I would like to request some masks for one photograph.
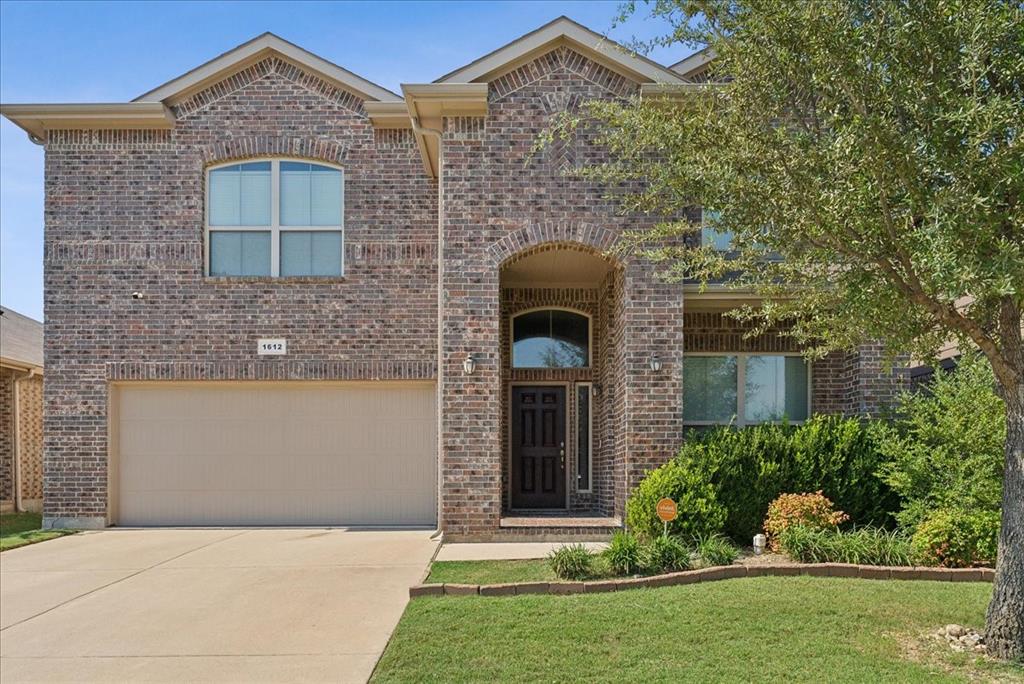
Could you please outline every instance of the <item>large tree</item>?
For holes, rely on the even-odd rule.
[[[880,339],[892,350],[930,358],[949,340],[979,349],[992,365],[1007,416],[1002,522],[994,591],[987,618],[986,642],[993,655],[1024,659],[1024,346],[1021,339],[1024,302],[1024,160],[1021,131],[1024,120],[1024,9],[1016,0],[659,0],[644,7],[668,28],[659,43],[706,47],[713,56],[710,84],[619,102],[593,102],[555,127],[558,134],[569,136],[576,125],[596,126],[614,161],[579,171],[620,188],[645,188],[622,196],[625,209],[678,217],[633,238],[632,245],[664,263],[668,275],[708,282],[729,275],[733,286],[757,292],[763,304],[736,313],[769,326],[785,322],[813,356]],[[678,245],[700,232],[694,206],[703,206],[717,230],[734,234],[734,253]]]

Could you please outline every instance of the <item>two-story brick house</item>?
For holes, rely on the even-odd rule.
[[[45,271],[46,379],[45,522],[51,526],[292,524],[438,526],[448,537],[479,540],[544,535],[596,536],[619,524],[626,497],[645,471],[673,455],[688,424],[804,418],[812,412],[864,413],[889,397],[896,384],[873,349],[854,350],[807,365],[787,338],[773,334],[752,339],[721,313],[737,302],[729,292],[699,292],[661,280],[653,264],[612,251],[624,231],[652,219],[623,214],[605,188],[564,173],[606,153],[586,136],[531,152],[554,116],[592,98],[620,98],[680,88],[702,79],[703,55],[668,68],[632,54],[562,17],[446,76],[393,93],[268,33],[128,103],[97,105],[7,105],[2,112],[46,148]]]

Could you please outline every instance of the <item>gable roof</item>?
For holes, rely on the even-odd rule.
[[[43,327],[42,323],[5,307],[0,307],[0,363],[28,369],[35,368],[43,368]]]
[[[132,102],[162,102],[166,104],[178,101],[243,69],[273,54],[338,86],[368,101],[400,101],[402,97],[390,91],[269,32],[266,32],[238,46],[168,82],[135,98]]]
[[[527,62],[559,45],[567,45],[615,72],[622,74],[640,83],[677,83],[686,82],[680,75],[661,65],[640,55],[564,16],[560,17],[488,54],[436,80],[435,83],[480,82]]]
[[[711,47],[705,47],[669,67],[672,71],[677,73],[687,80],[699,74],[706,69],[708,64],[715,59],[716,54]]]

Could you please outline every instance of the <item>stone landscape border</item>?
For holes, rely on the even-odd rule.
[[[535,594],[565,595],[569,594],[598,593],[648,587],[647,588],[681,585],[744,577],[777,576],[796,576],[835,577],[869,579],[922,580],[962,582],[991,582],[995,576],[992,568],[967,568],[959,569],[928,567],[878,566],[832,563],[817,564],[735,565],[721,566],[643,577],[588,581],[532,582],[482,585],[466,584],[422,584],[411,587],[409,591],[410,598],[422,596],[505,596]]]

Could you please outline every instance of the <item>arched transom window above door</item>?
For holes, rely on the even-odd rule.
[[[590,317],[573,311],[558,309],[540,309],[517,314],[512,319],[512,368],[585,368],[590,366]]]

